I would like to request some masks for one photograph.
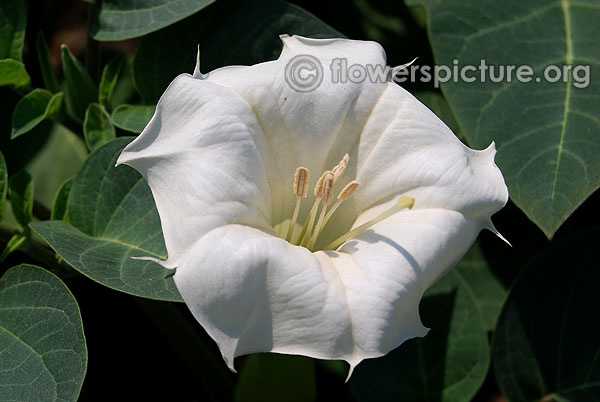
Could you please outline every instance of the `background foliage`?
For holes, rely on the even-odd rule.
[[[0,275],[0,400],[107,401],[120,388],[122,400],[233,401],[499,401],[600,401],[600,302],[596,287],[600,280],[598,267],[600,159],[600,5],[597,0],[436,0],[378,1],[180,0],[4,1],[0,2]],[[186,309],[167,271],[152,262],[129,258],[148,254],[162,259],[166,253],[156,210],[147,184],[132,168],[113,166],[121,149],[146,125],[165,86],[179,73],[193,71],[198,44],[203,72],[230,64],[252,64],[276,58],[281,48],[278,34],[377,40],[386,48],[389,65],[400,65],[417,57],[420,65],[478,64],[484,58],[489,65],[530,64],[539,76],[546,65],[589,64],[591,85],[581,89],[568,82],[446,82],[439,89],[418,80],[404,84],[471,146],[480,150],[494,140],[498,148],[497,162],[507,180],[511,201],[493,218],[498,229],[513,243],[512,249],[485,231],[455,269],[427,292],[420,307],[424,324],[432,329],[427,337],[409,341],[383,358],[363,362],[346,385],[344,363],[262,353],[237,359],[238,376],[227,371],[216,347]]]

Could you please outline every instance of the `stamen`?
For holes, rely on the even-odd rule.
[[[310,210],[309,214],[307,218],[297,239],[296,239],[291,243],[301,246],[305,239],[309,224],[312,227],[321,199],[317,197],[312,206]]]
[[[321,213],[318,221],[312,236],[309,235],[312,231],[312,223],[310,223],[308,229],[306,233],[306,246],[310,251],[315,246],[316,234],[319,230],[325,216],[325,211],[333,198],[333,173],[329,172],[325,172],[321,194],[322,196],[323,204],[321,207]]]
[[[336,202],[330,209],[325,216],[321,227],[319,232],[317,235],[317,238],[333,214],[343,201],[351,197],[355,193],[359,186],[359,182],[355,180],[346,185],[342,190],[338,196]]]
[[[286,236],[286,240],[290,241],[297,219],[299,211],[302,198],[307,197],[308,182],[309,174],[308,169],[302,167],[298,167],[295,174],[293,188],[295,194],[297,198],[295,207],[288,231]]]
[[[330,171],[326,171],[321,175],[316,184],[314,190],[314,194],[316,199],[312,206],[306,221],[305,222],[299,236],[294,243],[301,246],[310,239],[310,235],[315,219],[319,204],[323,195],[324,185],[325,180],[328,174],[332,174]]]
[[[332,173],[334,174],[334,183],[338,181],[338,180],[343,174],[348,164],[349,160],[349,155],[345,154],[341,161],[332,169]]]
[[[320,232],[324,219],[327,206],[332,202],[333,196],[334,177],[333,173],[328,173],[324,181],[322,197],[323,203],[320,214],[319,219],[316,225],[312,236],[308,244],[308,248],[311,250],[314,248],[318,235]]]
[[[396,205],[381,214],[377,217],[361,225],[335,240],[323,249],[326,250],[332,250],[337,248],[348,240],[354,237],[376,224],[388,218],[397,212],[406,208],[411,209],[414,205],[415,199],[410,197],[400,197]]]

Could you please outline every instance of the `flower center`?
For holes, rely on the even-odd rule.
[[[301,227],[297,226],[301,202],[308,194],[309,170],[303,167],[298,167],[295,172],[293,190],[296,197],[296,203],[289,227],[284,238],[292,244],[314,251],[319,236],[341,203],[354,195],[360,185],[358,181],[354,180],[350,182],[339,192],[336,202],[332,204],[335,184],[343,174],[349,162],[349,157],[347,153],[342,159],[332,170],[324,172],[318,180],[313,192],[315,199]],[[391,216],[402,209],[411,208],[414,204],[414,198],[406,197],[400,197],[399,201],[392,207],[373,219],[361,225],[339,237],[323,248],[323,250],[335,250],[344,243],[376,224]]]

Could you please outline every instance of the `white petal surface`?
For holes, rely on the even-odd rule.
[[[433,280],[445,273],[467,250],[480,229],[460,213],[444,210],[405,211],[379,224],[376,228],[345,244],[339,252],[330,251],[313,253],[253,228],[237,225],[229,225],[210,232],[192,250],[178,268],[174,278],[178,288],[193,314],[218,344],[226,362],[233,370],[233,357],[249,353],[268,351],[309,356],[326,359],[344,359],[353,367],[364,359],[384,355],[406,340],[427,333],[419,320],[418,305],[423,293]]]
[[[363,128],[375,104],[388,84],[384,81],[374,83],[367,80],[360,82],[335,82],[330,67],[334,59],[345,59],[348,67],[354,64],[385,67],[385,54],[381,46],[375,42],[353,41],[338,39],[313,39],[283,36],[283,50],[278,60],[246,67],[227,67],[213,71],[206,75],[207,80],[235,91],[250,104],[265,136],[264,147],[259,147],[268,172],[273,198],[274,218],[280,221],[290,214],[296,202],[291,191],[294,171],[299,165],[308,168],[311,173],[310,189],[324,170],[331,169],[359,139]],[[297,92],[285,80],[286,66],[295,55],[310,55],[318,58],[323,68],[323,82],[312,92]],[[353,179],[349,176],[346,182]]]
[[[155,115],[141,134],[125,148],[118,160],[118,164],[125,163],[137,169],[147,180],[152,191],[159,213],[169,259],[163,265],[173,269],[196,242],[212,229],[231,223],[245,224],[270,231],[271,199],[264,166],[253,136],[260,135],[260,129],[248,104],[228,89],[182,74],[174,80],[159,101]]]
[[[399,195],[405,195],[415,198],[415,208],[442,208],[454,210],[486,220],[507,202],[508,192],[501,173],[494,163],[495,149],[493,145],[482,151],[475,151],[462,144],[445,124],[427,108],[406,91],[391,82],[374,109],[361,137],[357,152],[357,179],[363,184],[355,199],[356,208],[361,212]]]

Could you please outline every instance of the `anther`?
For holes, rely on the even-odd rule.
[[[338,180],[343,174],[348,164],[349,160],[349,155],[345,154],[341,161],[332,169],[332,173],[334,174],[334,183],[338,181]]]
[[[341,201],[345,200],[349,198],[355,193],[359,186],[359,182],[355,180],[353,180],[344,187],[338,196],[337,199]]]
[[[295,194],[297,198],[295,207],[291,222],[286,236],[286,240],[290,241],[297,220],[301,202],[302,198],[307,197],[308,182],[309,174],[308,169],[302,167],[298,167],[295,172],[293,188]]]
[[[325,171],[318,180],[316,184],[314,189],[314,193],[315,197],[320,198],[324,197],[323,196],[324,184],[326,178],[328,174],[332,174],[332,172],[330,171]]]
[[[298,167],[295,174],[293,187],[295,195],[299,197],[303,198],[307,196],[308,182],[309,174],[308,169],[302,167]]]
[[[322,196],[324,205],[329,205],[331,202],[333,198],[333,194],[334,176],[332,173],[328,173],[324,179]]]

